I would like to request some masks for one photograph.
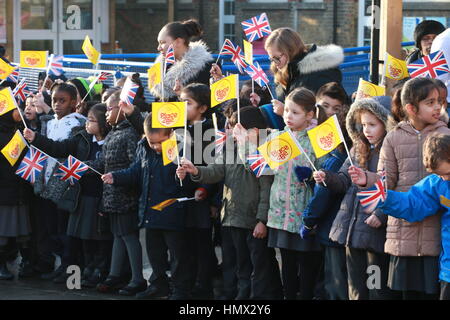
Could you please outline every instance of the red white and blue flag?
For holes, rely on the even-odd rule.
[[[221,55],[230,55],[231,57],[232,62],[235,64],[238,69],[240,73],[244,73],[244,69],[248,66],[244,60],[244,56],[241,49],[238,45],[234,45],[231,40],[227,39],[226,38],[222,49],[222,51],[218,54]]]
[[[222,152],[223,149],[225,145],[227,137],[225,132],[218,130],[216,130],[215,141],[215,154],[217,155]]]
[[[63,66],[63,62],[64,56],[62,55],[54,55],[52,54],[50,58],[50,63],[48,73],[49,75],[60,76],[63,74],[64,74]]]
[[[245,21],[241,22],[242,27],[245,34],[249,42],[252,42],[261,38],[267,35],[270,35],[272,31],[266,13],[262,13],[261,15],[257,16]]]
[[[257,151],[256,153],[248,156],[247,159],[250,169],[255,173],[256,177],[259,177],[270,168],[268,164],[262,155]]]
[[[73,185],[76,181],[80,180],[83,175],[89,170],[89,166],[88,166],[79,160],[74,157],[70,155],[62,166],[60,164],[55,176],[59,177],[63,181],[69,181]]]
[[[269,84],[269,79],[264,71],[261,67],[258,62],[254,61],[254,65],[249,65],[245,70],[249,76],[253,79],[253,81],[257,82],[260,87],[263,87]]]
[[[6,79],[6,81],[16,83],[16,85],[19,81],[19,70],[17,67]]]
[[[165,56],[165,60],[166,66],[173,65],[175,62],[175,58],[173,45],[171,44],[168,49]]]
[[[34,184],[37,178],[42,171],[48,158],[48,156],[31,146],[25,157],[23,158],[22,162],[16,172],[17,175],[24,179],[32,184]]]
[[[120,97],[121,101],[125,102],[128,105],[133,105],[137,92],[139,85],[134,82],[129,78],[127,78],[127,79],[122,90]]]
[[[25,79],[22,79],[19,84],[18,83],[13,91],[14,98],[15,97],[19,104],[26,101],[27,96],[31,94],[31,91],[29,90],[27,85]]]
[[[427,56],[425,56],[421,59],[415,61],[411,63],[407,66],[409,73],[412,78],[419,77],[437,78],[439,76],[446,73],[450,73],[449,66],[443,51],[437,51]]]
[[[101,73],[98,78],[98,81],[102,82],[108,80],[108,79],[113,77],[113,74],[108,72],[101,72]]]
[[[363,207],[365,212],[370,214],[382,203],[386,200],[387,195],[386,184],[386,177],[383,173],[382,176],[375,184],[375,185],[366,190],[358,192],[357,195],[359,199],[361,204]]]

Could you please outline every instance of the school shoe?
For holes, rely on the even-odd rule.
[[[144,291],[137,294],[136,293],[136,298],[140,300],[162,299],[166,299],[170,296],[169,295],[170,292],[168,287],[160,288],[152,284]]]
[[[40,278],[43,280],[52,280],[59,276],[67,270],[63,267],[61,266],[52,272],[43,274],[42,274]]]
[[[6,263],[2,263],[1,265],[0,263],[0,280],[12,280],[14,279],[14,275],[8,270]]]
[[[134,296],[139,293],[145,291],[147,288],[147,281],[143,280],[145,281],[141,282],[137,285],[131,284],[132,283],[129,284],[125,287],[120,290],[119,289],[119,294],[123,296]]]
[[[82,280],[81,285],[82,287],[89,288],[95,288],[99,283],[103,282],[107,278],[107,274],[103,273],[98,269],[95,269],[95,270],[92,274],[88,279]]]
[[[116,292],[128,284],[124,281],[122,277],[110,276],[108,276],[106,280],[102,282],[97,285],[96,290],[101,293],[114,293]]]

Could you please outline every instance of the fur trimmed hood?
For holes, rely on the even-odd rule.
[[[318,46],[312,45],[310,50],[303,59],[300,60],[297,65],[300,74],[303,75],[334,68],[338,68],[340,64],[344,61],[344,52],[342,47],[332,44],[324,46]]]
[[[176,96],[175,92],[172,90],[175,86],[175,82],[178,78],[181,82],[181,85],[184,86],[192,81],[191,80],[197,77],[200,72],[204,69],[207,64],[213,60],[212,54],[208,50],[207,45],[202,41],[198,41],[194,42],[191,42],[188,50],[181,61],[176,61],[174,65],[167,71],[164,80],[164,99],[167,100]],[[159,98],[162,98],[161,89],[162,84],[158,84],[150,91],[153,95]],[[161,54],[155,61],[163,63]]]
[[[381,121],[385,124],[386,130],[388,129],[388,123],[391,116],[390,111],[384,107],[378,102],[375,99],[369,98],[366,99],[361,99],[356,101],[352,104],[350,109],[347,115],[346,122],[346,127],[349,135],[353,142],[355,142],[357,138],[359,133],[362,131],[362,127],[358,120],[356,122],[356,117],[359,111],[367,110],[373,114]]]

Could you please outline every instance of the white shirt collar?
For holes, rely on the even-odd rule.
[[[104,140],[100,141],[96,141],[98,140],[96,138],[94,134],[93,136],[93,142],[96,143],[101,146],[102,145],[104,144]]]

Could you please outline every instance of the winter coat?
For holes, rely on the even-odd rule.
[[[168,69],[164,78],[164,101],[177,101],[177,96],[173,90],[176,80],[178,79],[183,87],[191,83],[202,83],[209,86],[210,72],[211,66],[214,61],[212,56],[208,49],[207,45],[202,41],[198,41],[189,43],[189,48],[180,61],[177,61]],[[162,83],[155,86],[151,91],[151,92],[159,102],[162,98]],[[155,63],[160,62],[163,66],[163,60],[161,55],[156,59]]]
[[[319,46],[313,45],[306,54],[302,54],[293,59],[288,65],[289,73],[289,79],[285,89],[282,85],[278,85],[276,89],[278,100],[284,102],[286,98],[295,88],[304,87],[316,93],[324,84],[331,82],[336,82],[340,83],[342,80],[342,74],[338,66],[344,61],[344,56],[343,49],[335,45],[331,44],[326,46]]]
[[[136,158],[136,150],[139,139],[138,135],[126,119],[113,128],[108,134],[103,145],[102,152],[99,159],[91,162],[85,162],[98,171],[107,173],[129,168]],[[112,185],[103,185],[103,211],[107,213],[129,213],[137,210],[138,206],[138,195],[135,186],[127,187]]]
[[[378,171],[385,169],[388,189],[399,191],[407,191],[413,185],[428,175],[423,164],[423,144],[429,134],[434,132],[450,134],[450,130],[445,123],[439,121],[435,124],[427,126],[418,134],[408,122],[402,121],[392,130],[387,134],[382,147],[378,167]],[[433,216],[426,219],[422,222],[411,223],[394,217],[389,217],[386,237],[385,252],[395,256],[438,256],[440,252],[440,224],[439,217]],[[368,174],[368,186],[373,185],[378,177]]]
[[[381,207],[385,213],[400,219],[404,219],[412,223],[416,223],[432,216],[439,218],[442,226],[440,231],[442,240],[441,242],[442,250],[440,257],[440,270],[439,277],[441,281],[450,282],[450,187],[450,182],[442,180],[439,176],[432,174],[410,188],[408,192],[402,192],[388,191],[388,195],[386,201]]]

